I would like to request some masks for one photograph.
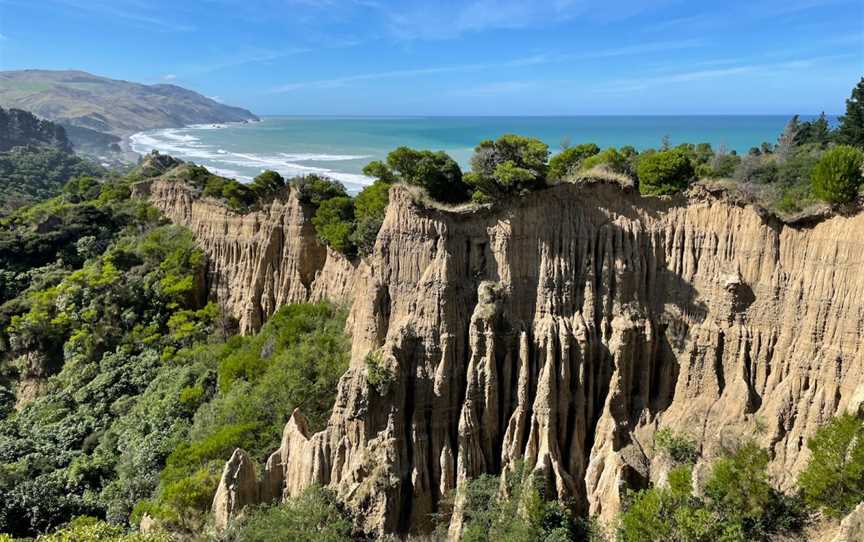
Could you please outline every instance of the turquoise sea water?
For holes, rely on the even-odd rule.
[[[389,151],[399,146],[446,151],[465,168],[475,145],[483,139],[495,138],[505,133],[515,133],[540,138],[549,145],[552,152],[559,152],[562,140],[573,143],[594,142],[602,147],[632,145],[639,149],[659,146],[664,136],[668,136],[672,144],[706,142],[742,152],[765,141],[774,142],[788,120],[788,116],[585,116],[581,117],[367,117],[346,118],[326,117],[266,117],[259,123],[224,125],[201,125],[178,129],[157,130],[132,136],[132,148],[142,153],[155,149],[208,167],[226,176],[248,180],[264,169],[273,169],[287,176],[309,173],[325,174],[341,181],[352,191],[369,182],[361,173],[363,166],[372,160],[384,158]]]

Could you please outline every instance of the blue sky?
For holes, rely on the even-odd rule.
[[[475,0],[433,2],[353,0],[0,0],[0,69],[80,69],[106,76],[148,83],[171,82],[262,114],[442,115],[743,114],[839,113],[852,87],[864,73],[864,3],[860,0],[760,0],[716,2],[677,0],[553,0],[549,1]]]

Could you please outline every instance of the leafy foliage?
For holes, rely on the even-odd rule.
[[[233,337],[224,344],[196,347],[179,352],[177,356],[201,375],[194,386],[183,388],[180,393],[194,399],[187,412],[194,412],[187,436],[167,457],[155,500],[139,505],[138,513],[147,512],[165,522],[186,528],[197,526],[210,507],[222,467],[236,447],[241,447],[262,460],[279,445],[282,430],[294,408],[301,407],[313,430],[323,429],[335,398],[338,380],[348,367],[349,343],[343,332],[345,313],[328,304],[301,304],[285,306],[275,313],[257,335],[250,337]],[[204,389],[200,392],[182,390],[193,390],[199,385]]]
[[[465,182],[475,190],[474,195],[475,200],[483,201],[484,199],[497,198],[510,194],[518,194],[543,187],[545,184],[549,151],[547,145],[538,139],[511,134],[506,134],[494,141],[490,140],[483,141],[477,146],[471,160],[471,173],[465,176]]]
[[[386,163],[376,161],[369,164],[364,170],[366,174],[376,177],[384,183],[402,182],[409,185],[419,186],[425,189],[431,198],[438,201],[453,203],[463,201],[468,197],[468,187],[463,181],[462,172],[457,163],[448,155],[442,151],[417,150],[406,147],[399,147],[387,155]]]
[[[577,172],[581,167],[584,160],[600,153],[600,149],[595,143],[586,143],[572,147],[568,147],[558,154],[554,155],[549,161],[548,176],[549,180],[559,180],[564,179]]]
[[[696,442],[685,435],[677,434],[668,428],[663,428],[655,433],[655,445],[657,449],[666,452],[676,463],[695,463],[699,456]]]
[[[319,239],[336,250],[349,255],[354,255],[355,247],[352,241],[355,217],[353,199],[347,196],[342,196],[322,201],[311,221],[314,226]]]
[[[805,469],[799,476],[799,484],[806,502],[816,508],[831,516],[839,518],[850,512],[858,503],[864,501],[864,420],[851,414],[845,414],[836,418],[818,431],[807,443],[812,455]]]
[[[646,154],[640,157],[637,168],[640,192],[644,195],[663,195],[672,194],[686,189],[695,176],[695,169],[685,153],[677,149]]]
[[[846,110],[844,115],[840,117],[840,123],[837,131],[836,138],[839,143],[854,146],[860,148],[864,148],[864,77],[863,77],[852,91],[850,96],[846,101]]]
[[[861,168],[864,164],[864,151],[844,144],[827,151],[818,161],[812,171],[812,188],[815,196],[831,203],[845,203],[851,201],[857,196],[859,188],[864,180],[864,173]]]
[[[356,540],[352,535],[353,525],[351,518],[337,501],[334,494],[328,490],[313,486],[303,492],[300,496],[292,498],[281,504],[255,510],[229,528],[222,538],[224,542],[337,542]]]
[[[391,386],[395,381],[395,375],[391,368],[387,366],[382,356],[380,351],[372,351],[365,357],[366,371],[366,376],[368,384],[382,396],[387,394]]]
[[[536,541],[555,542],[590,540],[593,527],[587,522],[574,516],[567,504],[544,498],[545,480],[538,472],[526,477],[523,465],[519,463],[507,479],[503,496],[499,491],[501,484],[500,478],[484,474],[470,481],[460,490],[465,515],[462,538],[466,542],[482,542],[500,540],[511,542],[532,542]]]
[[[31,203],[55,196],[69,179],[80,176],[101,176],[105,173],[103,168],[66,150],[48,146],[23,146],[0,153],[0,214],[10,211],[25,204]]]
[[[799,530],[805,519],[805,513],[798,499],[782,495],[772,487],[767,476],[768,453],[751,442],[746,442],[734,450],[728,451],[713,464],[706,484],[704,498],[694,494],[691,468],[689,464],[674,468],[670,473],[667,487],[654,487],[632,493],[618,520],[618,538],[623,542],[652,542],[658,540],[682,540],[700,542],[723,540],[740,542],[766,540],[775,534]]]

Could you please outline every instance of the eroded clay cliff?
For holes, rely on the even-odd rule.
[[[313,482],[330,486],[357,511],[368,529],[392,532],[424,531],[452,488],[477,474],[503,472],[519,461],[546,475],[550,493],[572,500],[582,513],[608,517],[619,509],[623,487],[640,487],[666,474],[653,448],[653,433],[666,425],[695,438],[708,458],[725,441],[753,434],[772,454],[771,473],[781,487],[789,487],[807,459],[806,438],[833,415],[864,401],[863,215],[830,218],[810,227],[790,227],[741,205],[699,191],[674,199],[645,198],[611,185],[560,185],[493,209],[454,211],[430,209],[416,203],[407,190],[396,186],[372,256],[352,263],[318,245],[308,221],[310,213],[292,194],[241,217],[173,182],[155,181],[138,190],[173,220],[191,228],[210,259],[212,291],[248,332],[256,328],[279,304],[323,298],[351,301],[352,364],[340,383],[334,411],[325,431],[310,435],[301,413],[295,412],[286,427],[277,460],[267,461],[266,481],[278,473],[283,495],[294,495]],[[383,397],[366,382],[366,356],[375,350],[396,379]]]

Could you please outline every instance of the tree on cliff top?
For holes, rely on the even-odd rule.
[[[695,176],[694,167],[685,154],[677,149],[648,153],[640,158],[637,168],[640,192],[644,195],[667,195],[686,189]]]
[[[468,187],[463,181],[462,171],[454,160],[443,151],[418,150],[403,146],[389,153],[385,162],[373,161],[364,168],[364,173],[389,184],[397,181],[424,188],[434,200],[452,203],[463,201],[468,197]]]
[[[840,117],[840,124],[836,133],[837,141],[841,143],[859,147],[864,147],[864,79],[863,77],[852,91],[851,96],[846,101],[846,114]]]
[[[848,145],[840,145],[825,152],[816,164],[812,173],[812,189],[815,196],[830,203],[846,203],[851,201],[857,196],[859,188],[864,180],[862,176],[862,167],[864,167],[864,151]]]
[[[486,197],[498,197],[509,194],[518,194],[545,186],[549,151],[547,145],[538,139],[511,134],[507,134],[494,141],[490,140],[483,141],[475,148],[475,152],[471,159],[472,172],[465,177],[465,182],[474,187],[476,200]]]

